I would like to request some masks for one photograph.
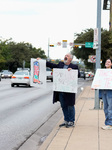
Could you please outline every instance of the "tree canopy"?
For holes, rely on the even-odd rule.
[[[6,40],[4,41],[0,40],[0,70],[5,69],[7,69],[13,72],[15,72],[16,71],[18,67],[23,67],[23,61],[25,61],[25,67],[30,68],[30,59],[33,58],[41,57],[42,58],[46,58],[45,51],[40,48],[37,49],[34,47],[29,43],[19,42],[21,43],[16,43],[12,41],[9,39],[10,40]]]
[[[105,62],[107,58],[112,58],[112,33],[109,31],[101,29],[101,58],[102,62],[101,66],[104,67]],[[72,53],[73,51],[73,53],[77,58],[82,60],[84,63],[87,69],[90,68],[88,69],[93,69],[93,64],[89,62],[88,61],[89,55],[96,55],[96,50],[92,48],[87,48],[84,46],[80,47],[82,48],[75,48],[74,46]],[[94,30],[90,28],[90,29],[85,30],[79,34],[75,34],[76,38],[74,41],[74,43],[81,43],[85,44],[85,42],[93,42],[93,36]]]

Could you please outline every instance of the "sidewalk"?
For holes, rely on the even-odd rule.
[[[39,150],[112,150],[112,130],[102,130],[101,127],[102,126],[104,125],[104,121],[105,119],[103,110],[95,110],[94,107],[94,97],[95,95],[94,90],[91,90],[90,86],[87,86],[80,95],[77,100],[75,108],[76,108],[76,120],[75,124],[76,124],[74,128],[64,128],[66,127],[59,128],[59,124],[63,122],[63,117],[53,130],[47,138],[42,145]]]

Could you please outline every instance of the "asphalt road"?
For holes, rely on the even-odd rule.
[[[47,85],[45,89],[41,89],[36,87],[31,87],[31,88],[23,86],[19,87],[11,87],[10,83],[10,79],[3,79],[0,83],[0,150],[15,150],[19,149],[24,142],[33,134],[54,114],[60,109],[60,104],[58,103],[57,102],[54,106],[52,103],[52,92],[53,94],[52,87],[53,82],[47,82]],[[82,79],[79,79],[79,88],[77,96],[80,92],[81,87],[85,86],[85,85],[89,84],[89,82]]]

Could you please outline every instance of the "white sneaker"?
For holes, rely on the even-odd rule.
[[[112,130],[112,126],[110,125],[106,125],[100,128],[104,129],[102,130]]]

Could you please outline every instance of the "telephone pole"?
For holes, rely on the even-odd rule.
[[[97,21],[98,35],[98,48],[96,50],[96,70],[99,68],[101,68],[100,64],[101,56],[101,0],[97,0]],[[100,108],[99,95],[99,91],[97,88],[95,91],[95,102],[94,109],[99,109]]]

